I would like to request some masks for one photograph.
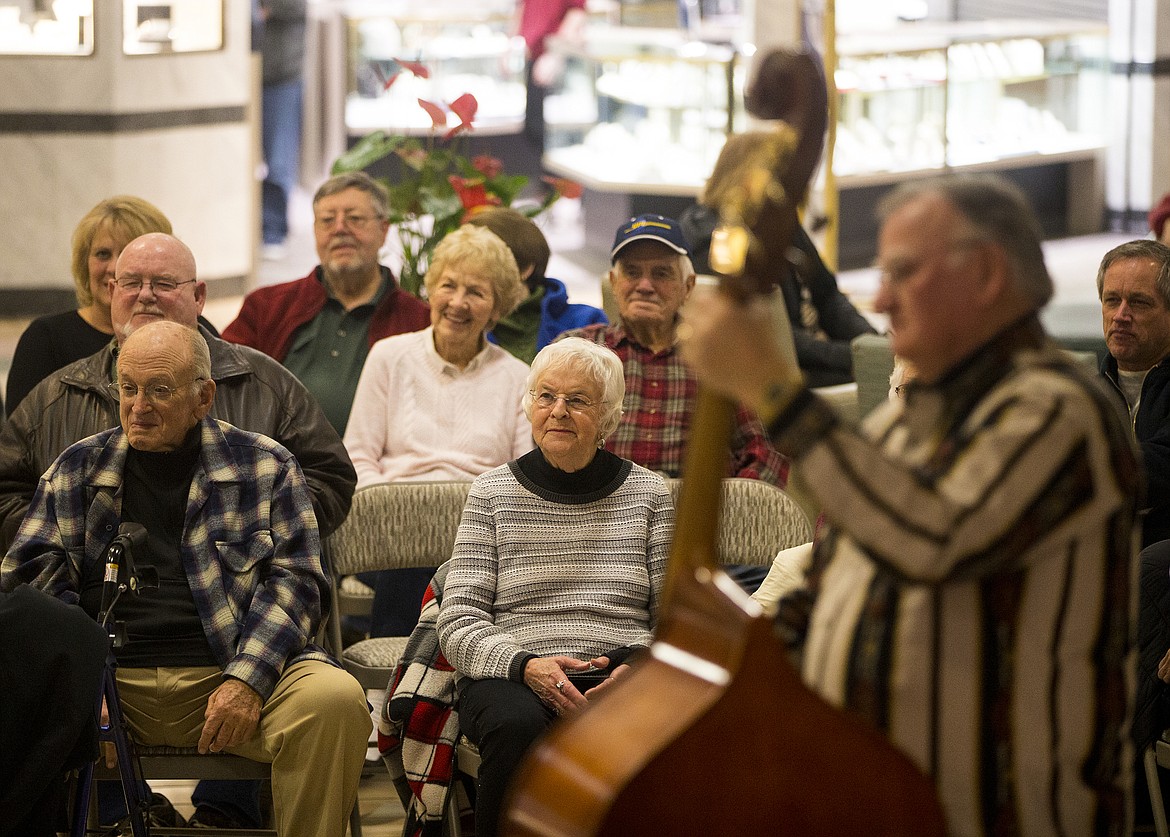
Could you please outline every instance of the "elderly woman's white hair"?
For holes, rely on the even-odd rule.
[[[527,394],[524,401],[525,414],[531,419],[536,389],[543,377],[552,370],[566,370],[580,374],[587,380],[599,385],[602,392],[602,408],[599,418],[599,434],[598,447],[602,446],[606,437],[616,429],[620,421],[625,390],[624,370],[620,358],[610,349],[579,337],[569,337],[547,345],[537,354],[531,365],[527,381]]]

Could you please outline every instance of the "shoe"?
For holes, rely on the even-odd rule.
[[[148,823],[150,827],[169,828],[180,828],[189,824],[165,796],[157,792],[152,792],[148,804]],[[130,837],[134,832],[128,815],[106,833],[110,837]]]
[[[226,814],[219,810],[206,805],[199,805],[187,821],[187,826],[193,828],[220,829],[252,829],[257,827],[256,825],[245,821],[241,818]]]
[[[279,261],[284,259],[287,255],[287,247],[282,243],[266,243],[262,245],[261,252],[262,259],[266,261]]]

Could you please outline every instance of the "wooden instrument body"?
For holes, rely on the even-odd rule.
[[[556,725],[522,768],[503,831],[511,837],[662,837],[666,835],[787,835],[813,837],[946,834],[943,818],[929,781],[876,730],[828,705],[804,686],[774,633],[773,623],[721,570],[684,579],[675,590],[682,619],[662,631],[650,655],[570,723]]]

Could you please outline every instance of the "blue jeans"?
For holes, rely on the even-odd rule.
[[[262,148],[268,171],[262,186],[262,231],[264,244],[282,243],[288,235],[288,207],[289,197],[297,182],[299,171],[303,81],[298,80],[265,86],[262,92]]]

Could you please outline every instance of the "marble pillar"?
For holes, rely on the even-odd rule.
[[[1111,78],[1110,83],[1110,109],[1104,116],[1111,132],[1107,157],[1106,200],[1109,228],[1141,235],[1148,232],[1146,217],[1148,211],[1170,188],[1170,28],[1170,0],[1109,0]]]
[[[128,55],[123,52],[123,0],[94,2],[92,54],[74,56],[0,55],[0,158],[5,172],[0,197],[0,253],[0,314],[35,314],[71,307],[70,238],[80,217],[101,199],[117,194],[137,194],[158,206],[171,220],[176,235],[193,248],[200,277],[208,281],[211,294],[242,291],[254,267],[258,221],[255,170],[255,127],[258,116],[253,91],[249,0],[223,0],[223,48],[214,51]]]

